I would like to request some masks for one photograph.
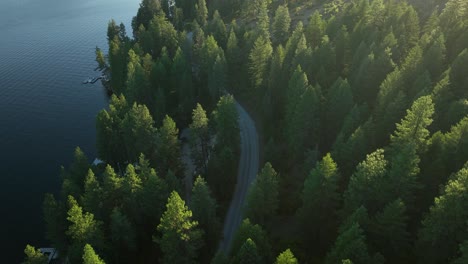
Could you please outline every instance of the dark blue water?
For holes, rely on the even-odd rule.
[[[107,22],[112,18],[127,25],[127,31],[132,32],[129,27],[132,16],[136,14],[140,0],[0,0],[0,233],[1,263],[19,263],[23,257],[22,252],[27,242],[39,247],[48,246],[44,238],[44,229],[41,206],[45,192],[57,193],[60,185],[59,170],[61,165],[69,165],[75,146],[80,146],[91,160],[95,157],[95,117],[99,110],[107,106],[107,98],[105,92],[99,82],[94,85],[81,85],[84,79],[99,74],[93,71],[95,67],[94,52],[96,45],[106,49],[106,38]]]

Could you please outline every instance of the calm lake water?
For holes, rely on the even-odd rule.
[[[99,46],[107,50],[106,38],[107,22],[113,17],[118,23],[123,22],[127,25],[127,32],[131,33],[130,20],[136,13],[140,0],[0,0],[0,231],[1,263],[19,263],[23,257],[22,251],[27,243],[40,247],[50,245],[44,238],[44,227],[41,206],[45,192],[57,193],[60,186],[59,172],[61,165],[68,166],[71,161],[74,148],[79,145],[92,160],[95,156],[95,117],[99,110],[107,106],[107,98],[105,92],[99,82],[93,85],[81,85],[82,81],[99,73],[93,71],[96,66],[94,59],[95,46]]]

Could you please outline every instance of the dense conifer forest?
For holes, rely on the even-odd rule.
[[[463,0],[270,0],[143,0],[129,30],[112,20],[107,24],[108,54],[96,48],[96,61],[111,78],[106,85],[112,92],[108,108],[98,113],[96,121],[98,158],[105,162],[94,166],[78,147],[71,165],[61,170],[62,188],[58,195],[46,194],[43,207],[48,240],[69,263],[234,263],[314,263],[337,264],[424,263],[468,264],[468,2]],[[224,218],[235,189],[241,142],[237,101],[253,115],[260,137],[261,168],[247,195],[242,222],[227,252],[218,251]],[[186,182],[183,145],[187,145],[196,174],[191,185]],[[33,247],[27,245],[25,263],[46,263],[45,257]],[[189,137],[181,138],[182,131],[187,129]]]

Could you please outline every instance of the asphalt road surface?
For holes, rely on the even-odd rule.
[[[237,182],[232,200],[225,219],[223,230],[223,236],[219,245],[219,250],[228,254],[230,249],[233,238],[243,219],[243,211],[247,193],[250,186],[259,170],[259,149],[258,136],[254,122],[242,106],[238,103],[235,104],[239,115],[239,122],[241,141],[241,150],[238,171]]]

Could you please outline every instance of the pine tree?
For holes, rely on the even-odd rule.
[[[217,206],[217,202],[212,196],[211,190],[204,179],[200,176],[198,176],[195,181],[192,189],[192,193],[190,203],[190,208],[193,212],[193,219],[199,223],[199,227],[205,232],[205,252],[213,253],[219,238],[221,225],[216,215]]]
[[[276,260],[275,264],[298,264],[298,261],[293,254],[290,249],[287,249],[279,255],[278,256],[276,259]]]
[[[252,224],[249,219],[244,219],[239,228],[235,234],[231,245],[230,254],[233,256],[237,256],[246,240],[250,238],[256,245],[259,253],[265,263],[269,263],[273,262],[273,258],[271,254],[271,246],[268,239],[267,234],[260,225],[256,224]]]
[[[265,1],[259,1],[259,8],[257,16],[257,34],[255,34],[259,37],[263,37],[266,40],[270,40],[270,21],[268,13],[268,9],[267,2]]]
[[[396,148],[410,144],[414,144],[418,152],[424,151],[427,145],[426,141],[429,135],[427,128],[432,122],[432,116],[434,112],[434,105],[430,96],[423,96],[416,100],[413,104],[410,109],[407,110],[407,114],[404,119],[401,120],[401,123],[397,124],[397,128],[395,132],[391,137],[391,143],[394,149]]]
[[[226,26],[219,13],[218,10],[214,10],[213,17],[208,26],[209,30],[209,33],[211,33],[222,48],[224,49],[226,48],[227,38],[228,38],[227,33]]]
[[[261,257],[258,252],[257,247],[255,243],[252,239],[248,238],[242,246],[237,254],[234,258],[233,263],[238,264],[259,264],[264,263]]]
[[[259,88],[263,87],[266,83],[267,73],[273,50],[269,39],[268,39],[263,36],[259,36],[255,42],[252,50],[249,55],[249,60],[248,67],[252,84],[254,88],[258,91]]]
[[[408,216],[407,218],[406,207],[404,203],[401,199],[398,199],[393,202],[389,203],[383,210],[376,215],[370,226],[370,241],[376,246],[378,251],[381,252],[388,261],[400,262],[410,248],[409,240],[410,238],[407,228]]]
[[[239,88],[240,82],[240,76],[242,68],[242,55],[241,51],[239,47],[239,42],[232,24],[229,36],[226,47],[227,73],[228,71],[227,77],[228,81],[227,85],[228,85],[230,91],[239,91],[240,87]]]
[[[193,262],[197,255],[197,251],[200,247],[202,245],[201,240],[203,233],[198,228],[198,222],[192,220],[192,211],[190,211],[178,194],[179,193],[173,191],[167,201],[166,210],[162,216],[160,223],[157,228],[161,235],[154,238],[154,239],[159,245],[163,254],[161,259],[161,263],[171,264],[184,263],[189,263]]]
[[[148,109],[145,105],[141,105],[134,103],[132,107],[125,116],[122,122],[122,128],[124,136],[124,142],[127,152],[128,161],[137,161],[140,154],[142,153],[150,157],[154,150],[154,145],[155,131],[153,119]]]
[[[268,220],[275,216],[279,203],[279,178],[277,172],[275,171],[270,163],[266,163],[261,172],[259,173],[249,189],[245,210],[245,216],[253,222],[264,226],[267,224]]]
[[[219,98],[227,89],[226,84],[227,84],[226,77],[226,63],[224,59],[219,56],[217,56],[212,69],[208,75],[208,88],[211,98],[211,102],[216,102]]]
[[[329,264],[339,263],[343,260],[348,259],[356,263],[376,263],[374,262],[370,262],[370,258],[368,250],[366,243],[366,239],[361,228],[360,228],[359,224],[355,223],[348,229],[340,234],[331,250],[327,255],[324,263]]]
[[[274,41],[274,43],[279,44],[285,44],[285,43],[289,36],[289,32],[291,23],[291,19],[289,14],[289,10],[287,6],[285,5],[280,5],[276,10],[272,25],[272,29]]]
[[[102,206],[103,191],[92,170],[89,169],[85,179],[84,186],[84,193],[82,197],[82,201],[83,207],[86,211],[98,215],[100,214]]]
[[[102,222],[95,220],[93,214],[87,212],[83,212],[82,208],[78,204],[76,200],[72,196],[68,196],[68,205],[69,209],[67,213],[68,216],[67,219],[70,225],[65,233],[69,237],[71,244],[68,250],[68,256],[71,261],[76,262],[80,259],[82,255],[83,247],[86,243],[92,244],[100,248],[104,247],[103,234],[101,228]]]
[[[323,157],[322,161],[318,162],[305,181],[302,196],[302,206],[299,212],[304,232],[304,242],[307,244],[317,241],[321,241],[316,246],[321,249],[327,249],[330,243],[332,242],[337,225],[337,212],[340,201],[340,195],[338,191],[339,173],[337,165],[333,160],[330,153]]]
[[[207,161],[208,156],[209,152],[209,145],[208,145],[210,138],[208,124],[209,121],[206,115],[205,111],[199,103],[196,107],[192,113],[192,122],[190,125],[190,134],[191,156],[195,163],[197,170],[201,171],[202,169],[206,171]]]
[[[305,30],[305,33],[307,41],[311,46],[314,50],[322,41],[322,37],[324,36],[325,32],[326,23],[322,18],[321,14],[317,11],[315,11],[311,16],[309,19],[309,22]]]
[[[351,110],[354,104],[353,99],[353,95],[348,81],[338,78],[335,83],[330,89],[328,93],[327,99],[327,103],[326,116],[324,121],[325,123],[325,130],[326,132],[324,136],[326,139],[324,143],[326,150],[331,146],[333,139],[335,139],[343,123],[346,116]]]
[[[206,24],[208,16],[208,11],[205,0],[198,0],[198,2],[199,3],[195,4],[196,18],[197,21],[200,26],[204,27]]]
[[[372,214],[374,213],[385,204],[386,197],[382,197],[387,194],[381,192],[385,183],[384,179],[386,178],[387,172],[387,165],[388,163],[385,159],[383,149],[379,149],[371,154],[367,155],[366,159],[358,165],[355,172],[351,178],[347,189],[344,195],[344,211],[346,216],[362,205],[369,210]]]
[[[182,171],[182,163],[180,158],[181,148],[179,140],[179,131],[176,124],[172,118],[166,115],[162,123],[162,126],[159,128],[157,136],[157,141],[156,145],[158,158],[158,171],[162,171],[164,172],[170,169],[174,171],[179,175]]]
[[[126,256],[122,252],[124,253],[128,250],[132,251],[136,249],[136,233],[134,227],[126,215],[122,213],[120,209],[114,208],[110,217],[110,223],[111,239],[113,246],[113,250],[115,255],[115,259],[118,260]]]
[[[422,228],[420,229],[417,244],[418,258],[426,263],[443,263],[456,254],[458,250],[458,242],[468,239],[468,231],[466,227],[466,219],[468,219],[468,164],[465,167],[451,177],[440,196],[434,199],[434,205],[430,208],[429,212],[422,221]],[[431,249],[436,248],[436,251]]]
[[[92,247],[88,244],[87,244],[84,246],[82,259],[83,260],[82,264],[105,264],[105,262],[97,255]]]

